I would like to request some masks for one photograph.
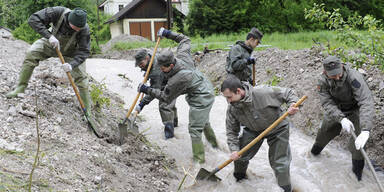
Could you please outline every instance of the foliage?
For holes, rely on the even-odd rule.
[[[21,39],[31,44],[38,39],[41,38],[40,34],[39,34],[33,30],[27,22],[22,23],[19,27],[12,31],[13,37],[18,38],[16,39]]]
[[[384,2],[377,0],[358,1],[346,0],[262,0],[258,1],[246,0],[240,0],[236,1],[228,0],[190,0],[190,11],[186,21],[188,28],[189,35],[199,35],[204,37],[216,33],[221,33],[244,32],[255,26],[265,33],[269,33],[278,31],[284,33],[302,31],[324,29],[317,23],[312,23],[304,18],[304,10],[312,7],[313,3],[323,3],[327,5],[326,8],[330,10],[334,8],[338,8],[344,19],[352,15],[357,11],[361,15],[371,14],[380,19],[384,19]]]
[[[305,10],[305,18],[312,21],[321,22],[322,25],[337,32],[337,39],[348,46],[352,46],[358,48],[358,53],[350,55],[342,46],[335,49],[329,49],[327,53],[337,55],[347,62],[351,62],[356,68],[361,67],[362,64],[366,63],[379,64],[384,71],[384,30],[379,20],[376,19],[370,15],[367,15],[363,17],[356,13],[350,16],[346,19],[343,18],[340,9],[335,9],[331,12],[325,10],[325,4],[314,4],[314,7],[308,10]],[[360,31],[357,29],[363,29],[367,31]]]
[[[100,84],[92,84],[91,86],[91,90],[90,94],[93,102],[94,102],[95,106],[95,110],[98,112],[100,112],[102,107],[105,106],[109,106],[110,104],[110,99],[107,97],[103,97],[104,91],[107,90],[107,87],[105,83],[101,82]]]

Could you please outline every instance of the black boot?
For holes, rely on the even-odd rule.
[[[178,127],[178,118],[174,118],[174,127]]]
[[[311,150],[311,153],[316,156],[320,154],[320,153],[323,149],[324,148],[314,144]]]
[[[280,186],[284,191],[285,192],[292,192],[292,188],[291,185],[286,185],[284,186]]]
[[[166,122],[164,131],[165,135],[165,138],[168,139],[173,138],[174,136],[174,128],[173,123],[167,123]]]
[[[237,182],[241,181],[243,179],[247,179],[247,177],[246,173],[233,173],[234,177],[235,177]]]
[[[352,170],[356,176],[359,182],[360,181],[361,181],[363,169],[364,167],[364,162],[365,164],[364,160],[353,160],[352,158]]]

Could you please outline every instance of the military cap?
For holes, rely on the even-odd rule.
[[[253,27],[248,34],[251,35],[259,40],[260,44],[261,42],[261,40],[263,36],[263,33],[257,29],[258,28]]]
[[[159,64],[159,65],[167,67],[171,64],[175,64],[175,60],[174,57],[173,52],[169,50],[164,50],[166,51],[162,51],[159,55],[157,59],[157,60]]]
[[[327,58],[323,60],[323,66],[325,70],[329,76],[334,76],[342,73],[341,62],[339,58],[335,56],[328,56]]]
[[[136,60],[135,65],[137,66],[143,61],[148,54],[148,51],[146,49],[142,49],[140,50],[136,53],[134,57],[135,57],[135,62]]]
[[[87,14],[86,11],[80,8],[76,8],[70,12],[68,17],[68,21],[73,25],[80,28],[84,27],[86,23]]]

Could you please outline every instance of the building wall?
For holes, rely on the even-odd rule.
[[[105,3],[104,8],[104,13],[112,15],[117,14],[115,13],[119,12],[119,5],[123,5],[123,7],[124,7],[132,1],[134,0],[109,0],[109,1]]]
[[[146,18],[144,19],[124,19],[122,24],[123,28],[123,32],[124,34],[133,35],[139,35],[144,37],[150,40],[155,41],[157,38],[157,31],[162,27],[166,28],[167,20],[164,18]]]
[[[111,38],[117,37],[118,36],[124,34],[123,31],[123,23],[120,21],[118,21],[110,24],[110,28]]]

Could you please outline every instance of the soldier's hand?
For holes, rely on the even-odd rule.
[[[299,108],[298,107],[294,107],[295,103],[293,103],[293,105],[292,103],[288,109],[288,111],[287,111],[289,115],[293,115],[299,111]]]
[[[72,71],[72,66],[68,63],[63,63],[65,64],[61,64],[61,68],[66,72],[68,72]]]
[[[58,48],[60,51],[60,44],[58,39],[52,35],[51,36],[49,39],[49,42],[53,48]]]
[[[240,156],[237,151],[233,152],[232,153],[230,156],[231,159],[234,160],[234,161],[239,159],[240,157]]]
[[[167,36],[170,32],[171,31],[166,29],[162,27],[158,30],[157,35],[157,36],[163,38],[163,37],[167,37]]]
[[[247,62],[249,65],[257,63],[256,62],[256,58],[252,57],[249,57],[247,60]]]
[[[143,108],[144,108],[145,104],[141,102],[135,107],[135,109],[139,114]]]
[[[142,92],[146,94],[147,94],[149,87],[142,83],[140,83],[137,90],[138,92]]]
[[[359,150],[364,147],[369,137],[369,131],[361,131],[361,132],[357,138],[356,138],[355,142],[355,146],[357,150]]]
[[[345,118],[343,118],[340,123],[341,123],[343,129],[349,133],[350,133],[351,129],[353,130],[353,124],[349,119]]]

